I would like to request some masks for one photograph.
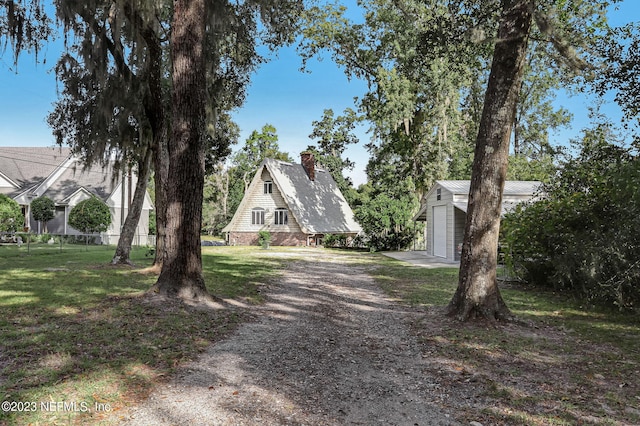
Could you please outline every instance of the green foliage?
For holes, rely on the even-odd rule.
[[[109,207],[95,196],[82,201],[72,208],[68,221],[69,225],[79,230],[84,233],[90,233],[105,232],[111,223],[111,213]]]
[[[603,95],[613,90],[615,94],[615,99],[624,113],[626,120],[634,122],[637,127],[640,123],[640,23],[633,22],[619,28],[612,29],[608,37],[601,42],[599,48],[607,59],[607,67],[602,67],[600,72],[596,75],[597,80],[596,89],[599,94]]]
[[[15,201],[4,194],[0,194],[0,232],[14,232],[22,229],[24,222],[24,217],[19,204]]]
[[[353,170],[355,164],[347,158],[342,157],[348,145],[359,143],[358,138],[353,133],[356,124],[361,120],[352,109],[347,108],[342,115],[334,118],[334,112],[330,109],[325,109],[321,120],[312,122],[313,131],[308,138],[316,140],[317,146],[310,146],[306,149],[313,154],[316,161],[329,171],[337,185],[349,204],[353,206],[353,184],[350,178],[344,176],[344,172]]]
[[[54,218],[55,214],[55,206],[54,201],[44,195],[35,199],[31,203],[31,211],[35,220],[45,223],[49,221]]]
[[[0,1],[0,47],[0,59],[7,51],[6,46],[10,47],[9,51],[13,53],[13,63],[17,65],[18,59],[22,51],[35,52],[37,56],[42,47],[42,43],[53,36],[53,22],[47,15],[44,5],[38,0],[12,0],[12,1]]]
[[[507,180],[519,180],[530,181],[535,180],[547,183],[555,173],[557,167],[554,163],[554,157],[551,155],[544,155],[538,158],[532,159],[522,155],[517,155],[515,156],[510,156],[509,160],[507,176]]]
[[[620,309],[637,310],[640,303],[640,241],[637,237],[640,233],[640,162],[632,151],[607,142],[612,138],[604,125],[586,133],[580,155],[565,162],[557,177],[544,187],[546,199],[518,209],[507,216],[502,223],[505,240],[510,248],[512,261],[521,271],[529,283],[570,292],[589,302],[614,306]]]
[[[323,239],[323,243],[324,247],[333,247],[344,248],[348,246],[348,236],[344,234],[326,234]]]
[[[269,248],[271,240],[271,236],[270,232],[265,230],[262,230],[258,232],[258,242],[260,246],[264,249],[265,249]]]
[[[157,231],[157,217],[155,211],[151,211],[149,214],[149,235],[156,235]]]
[[[418,207],[418,201],[414,194],[415,188],[410,178],[396,183],[396,187],[376,188],[368,184],[361,187],[360,196],[360,205],[356,207],[354,212],[356,219],[363,229],[370,249],[379,251],[388,250],[400,250],[408,247],[414,238],[416,224],[411,220]]]

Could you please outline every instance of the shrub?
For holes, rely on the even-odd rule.
[[[69,225],[84,233],[90,233],[105,232],[111,223],[111,213],[108,206],[98,198],[94,196],[79,203],[71,210],[68,221]]]
[[[22,229],[24,225],[24,217],[19,204],[14,200],[3,194],[0,194],[0,232],[15,232]]]
[[[46,223],[54,218],[55,214],[55,206],[54,201],[44,195],[35,199],[31,203],[31,211],[35,220],[40,221],[43,225],[43,230],[46,234]]]
[[[591,303],[612,306],[627,310],[636,310],[640,302],[640,241],[637,237],[640,233],[640,161],[628,150],[602,142],[584,145],[580,155],[564,164],[556,178],[545,187],[546,199],[518,209],[506,216],[502,223],[504,237],[511,250],[510,262],[521,270],[526,281],[532,284],[569,292]]]
[[[392,189],[396,192],[381,192],[375,189],[363,196],[362,204],[356,207],[354,213],[356,219],[361,226],[366,237],[366,241],[372,251],[401,250],[409,247],[413,240],[416,230],[416,225],[412,218],[418,207],[418,200],[412,195],[415,188],[413,182],[409,179],[398,183],[397,187]]]
[[[268,249],[271,241],[271,235],[269,231],[265,231],[263,230],[258,232],[258,242],[261,247],[265,249]]]
[[[324,247],[337,247],[342,248],[347,247],[348,243],[348,236],[344,234],[326,234],[323,239],[323,243]]]

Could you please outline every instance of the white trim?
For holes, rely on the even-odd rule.
[[[0,170],[0,178],[1,178],[14,188],[17,189],[20,187],[18,184],[3,173]]]
[[[69,156],[66,160],[61,163],[58,167],[33,190],[34,195],[37,197],[42,196],[62,175],[64,173],[75,164],[76,160],[73,156]]]

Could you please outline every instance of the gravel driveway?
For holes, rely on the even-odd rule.
[[[143,404],[128,411],[124,420],[127,425],[427,425],[454,425],[453,415],[442,411],[437,405],[447,398],[446,393],[429,374],[423,356],[407,325],[419,313],[390,301],[374,283],[364,266],[349,264],[348,257],[318,250],[313,252],[309,261],[293,260],[280,277],[264,288],[267,303],[255,308],[256,320],[245,324],[226,340],[211,346],[199,359],[181,369],[173,380],[153,393]]]

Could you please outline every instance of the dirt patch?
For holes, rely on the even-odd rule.
[[[255,309],[255,321],[245,324],[227,340],[214,345],[197,361],[184,367],[170,383],[154,392],[146,402],[120,415],[123,423],[132,425],[195,424],[235,425],[275,424],[342,425],[346,424],[417,425],[455,425],[454,411],[440,408],[451,398],[449,392],[429,370],[429,363],[409,326],[420,318],[421,312],[394,303],[379,290],[363,267],[346,263],[343,256],[317,251],[312,262],[293,261],[277,281],[269,284],[265,290],[267,303]]]

